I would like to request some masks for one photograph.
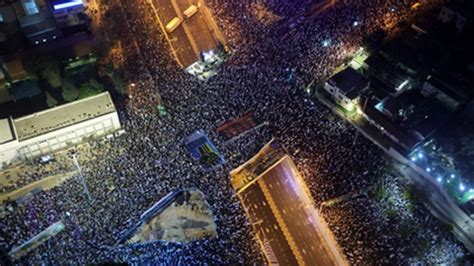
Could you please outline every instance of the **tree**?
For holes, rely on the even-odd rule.
[[[386,192],[383,186],[379,186],[375,192],[375,196],[376,200],[381,201],[385,198],[387,193]]]
[[[117,72],[113,72],[111,76],[111,79],[114,85],[114,87],[117,91],[118,92],[123,95],[128,93],[128,89],[122,77]]]
[[[49,83],[51,87],[55,88],[60,87],[62,82],[61,71],[61,62],[57,58],[50,56],[41,56],[39,57],[35,57],[29,58],[25,60],[25,66],[31,78],[41,78],[45,80]]]
[[[98,94],[104,90],[104,87],[98,81],[94,79],[90,79],[89,81],[85,83],[80,87],[79,94],[79,99],[81,99],[93,96]]]
[[[386,214],[388,218],[395,218],[397,216],[397,212],[394,209],[390,208],[385,210],[385,214]]]
[[[49,56],[44,56],[46,57],[41,57],[40,60],[42,68],[40,71],[40,75],[43,79],[47,80],[51,87],[55,88],[60,87],[62,82],[61,73],[61,63],[56,58]]]
[[[78,99],[79,95],[79,91],[72,81],[71,81],[67,79],[65,80],[64,80],[62,88],[62,95],[65,101],[70,102],[74,101],[74,100]]]
[[[48,107],[52,107],[56,106],[58,102],[55,100],[49,92],[46,92],[46,100]]]

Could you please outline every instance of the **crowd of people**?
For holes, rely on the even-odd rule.
[[[83,193],[80,179],[73,178],[54,188],[36,195],[24,204],[9,206],[2,219],[0,242],[10,249],[24,242],[58,220],[65,222],[66,229],[20,260],[24,264],[84,264],[111,262],[176,265],[215,264],[263,264],[263,257],[251,227],[229,181],[229,172],[247,160],[272,138],[277,139],[290,153],[307,183],[317,204],[352,191],[374,185],[387,170],[387,164],[377,147],[361,137],[355,140],[356,132],[352,127],[339,120],[326,108],[312,100],[302,88],[313,80],[319,82],[327,78],[333,69],[361,45],[363,37],[382,27],[386,20],[395,21],[406,18],[411,14],[410,5],[404,1],[355,1],[349,5],[337,2],[330,8],[313,16],[307,13],[314,1],[290,1],[264,0],[263,5],[283,18],[305,14],[306,21],[284,36],[279,36],[279,27],[288,27],[284,22],[263,26],[252,15],[252,0],[226,1],[211,0],[207,2],[224,34],[228,38],[229,58],[219,69],[217,75],[204,83],[185,73],[176,64],[147,1],[129,1],[109,0],[101,6],[102,27],[112,35],[118,32],[128,54],[124,67],[133,86],[128,97],[114,97],[125,133],[115,139],[90,141],[88,148],[76,152],[86,178],[92,201]],[[140,214],[168,193],[183,188],[197,188],[203,192],[214,213],[218,236],[189,243],[173,243],[159,242],[137,245],[116,245],[124,232],[139,220]],[[389,224],[380,220],[371,209],[377,209],[376,203],[358,198],[324,213],[349,262],[359,265],[376,257],[384,265],[403,258],[406,248],[392,240]],[[180,141],[196,129],[204,129],[226,159],[226,165],[207,172],[188,152]],[[232,142],[226,142],[214,131],[221,123],[244,114],[252,110],[258,120],[269,124]],[[350,248],[354,240],[367,239],[380,234],[376,241],[364,247]],[[160,103],[166,107],[167,115],[161,117],[155,108]],[[289,69],[294,76],[293,80],[288,78]]]

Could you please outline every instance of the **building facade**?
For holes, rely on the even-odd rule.
[[[360,94],[367,89],[368,89],[370,84],[368,80],[359,73],[352,68],[349,67],[334,75],[325,83],[324,88],[329,94],[331,94],[335,102],[346,110],[349,111],[353,111],[358,104],[359,104]]]
[[[16,119],[11,118],[0,120],[0,168],[4,168],[10,164],[15,163],[20,161],[31,160],[40,156],[52,153],[80,143],[92,138],[102,137],[121,129],[119,118],[109,93],[106,92],[101,94],[53,108]]]

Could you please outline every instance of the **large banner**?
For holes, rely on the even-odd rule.
[[[210,169],[218,165],[225,163],[225,161],[223,157],[204,132],[203,130],[197,130],[183,140],[183,143],[191,154],[194,159],[199,161],[206,169]]]
[[[216,226],[213,219],[212,211],[200,190],[190,189],[192,190],[182,190],[170,193],[156,203],[142,214],[138,223],[128,230],[121,239],[118,244],[143,244],[157,241],[176,242],[187,242],[197,240],[204,237],[213,237],[217,236]]]
[[[31,239],[19,246],[14,248],[9,252],[9,256],[14,260],[18,259],[34,249],[49,239],[53,237],[59,233],[65,228],[64,224],[60,221],[58,221],[47,228]]]
[[[236,119],[232,120],[230,120],[220,125],[217,129],[217,133],[227,140],[229,140],[251,129],[256,127],[257,125],[253,116],[253,112],[249,112],[244,115]]]

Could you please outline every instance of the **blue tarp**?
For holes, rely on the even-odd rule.
[[[226,163],[222,155],[210,140],[203,130],[200,129],[195,131],[183,140],[183,143],[191,154],[191,155],[195,160],[199,160],[207,170],[215,166],[220,165]]]

